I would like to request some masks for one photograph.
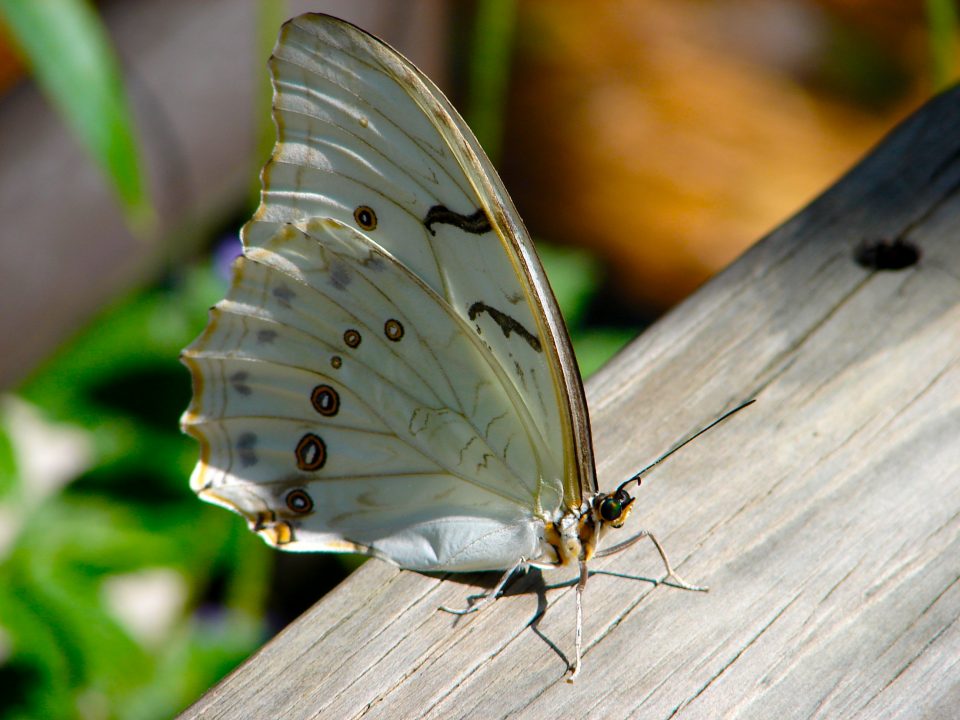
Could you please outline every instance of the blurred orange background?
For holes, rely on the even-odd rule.
[[[668,0],[588,2],[563,0],[520,3],[515,72],[511,88],[507,144],[502,163],[509,188],[535,234],[565,243],[588,246],[604,259],[622,295],[660,310],[679,301],[746,248],[825,189],[931,92],[925,15],[923,2],[887,2],[767,0]]]

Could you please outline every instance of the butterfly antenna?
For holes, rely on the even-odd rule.
[[[643,476],[667,458],[698,437],[722,422],[739,411],[756,402],[755,398],[742,403],[719,417],[706,426],[687,437],[675,445],[665,453],[618,486],[617,492],[624,489],[629,483],[636,481],[639,486]]]

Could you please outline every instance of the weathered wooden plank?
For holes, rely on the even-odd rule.
[[[513,584],[505,597],[480,614],[459,619],[437,612],[438,605],[460,603],[489,577],[433,578],[369,562],[184,714],[186,718],[626,717],[634,718],[955,717],[960,703],[960,416],[960,91],[954,90],[927,105],[830,191],[765,239],[611,362],[588,386],[602,487],[611,486],[740,399],[756,396],[759,403],[679,453],[645,481],[632,521],[656,532],[685,577],[712,586],[709,595],[679,591],[643,579],[662,575],[656,555],[646,543],[596,563],[586,594],[584,668],[576,685],[561,682],[573,644],[573,590],[549,585],[565,578],[532,573]],[[863,239],[908,239],[923,250],[919,265],[896,272],[872,272],[854,263],[853,250]]]

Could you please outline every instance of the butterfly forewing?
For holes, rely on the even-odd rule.
[[[272,541],[295,549],[362,550],[414,568],[493,569],[538,552],[535,524],[579,503],[594,483],[582,392],[563,327],[531,245],[498,179],[464,124],[433,85],[395,52],[347,23],[323,16],[303,16],[286,24],[271,63],[279,141],[264,172],[262,205],[244,231],[245,259],[239,261],[229,296],[213,310],[207,331],[184,353],[195,379],[194,400],[182,422],[203,446],[192,484],[207,498],[241,512]]]
[[[475,321],[503,365],[514,370],[512,380],[540,411],[535,417],[555,446],[564,448],[565,484],[569,504],[579,505],[581,490],[596,491],[587,417],[579,376],[560,315],[527,234],[505,190],[467,126],[434,85],[410,63],[376,39],[340,20],[308,14],[286,24],[271,64],[275,80],[276,118],[281,139],[273,162],[265,172],[268,188],[264,203],[270,217],[316,216],[337,208],[341,214],[330,214],[347,222],[371,191],[383,195],[377,226],[390,228],[390,239],[373,229],[371,235],[453,304],[455,311]],[[518,335],[532,346],[526,349],[511,340]],[[335,187],[323,174],[333,171],[338,175]],[[302,181],[316,171],[311,182]],[[285,174],[281,185],[277,173]]]

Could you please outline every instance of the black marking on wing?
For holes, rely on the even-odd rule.
[[[241,465],[244,468],[253,466],[257,464],[258,460],[255,450],[257,442],[257,437],[255,433],[250,432],[246,432],[239,437],[236,443],[236,447]]]
[[[317,470],[323,467],[327,458],[327,452],[325,443],[320,437],[312,433],[307,433],[301,438],[296,447],[295,451],[295,455],[297,466],[300,470],[312,472]]]
[[[348,266],[344,262],[334,261],[330,265],[329,274],[330,284],[337,290],[345,290],[352,280]]]
[[[291,302],[296,296],[295,292],[284,284],[280,284],[273,288],[272,293],[280,305],[288,309],[291,309]]]
[[[475,320],[480,313],[485,312],[499,325],[505,336],[509,338],[511,332],[515,332],[526,341],[537,352],[542,352],[542,347],[539,338],[526,329],[520,322],[503,312],[492,307],[481,301],[472,304],[467,312],[471,321]]]
[[[524,369],[516,359],[514,361],[515,371],[520,380],[522,384],[526,387],[526,385],[524,373]]]
[[[339,412],[340,399],[339,395],[335,389],[329,385],[325,384],[317,385],[312,391],[311,396],[311,403],[314,409],[320,414],[327,417],[335,416]]]
[[[478,437],[474,436],[468,440],[467,444],[460,449],[458,457],[458,465],[462,465],[465,453],[473,443],[479,439]]]
[[[289,510],[293,512],[301,515],[310,513],[314,509],[314,504],[313,500],[307,492],[301,488],[296,488],[287,494],[285,502]]]
[[[423,221],[424,225],[432,235],[437,234],[431,225],[435,223],[444,224],[450,224],[472,234],[484,234],[492,229],[490,221],[483,209],[479,209],[471,215],[463,215],[450,210],[441,204],[431,207]]]
[[[250,374],[245,371],[236,371],[229,377],[229,381],[234,390],[241,395],[248,396],[252,393],[252,389],[247,383]]]

